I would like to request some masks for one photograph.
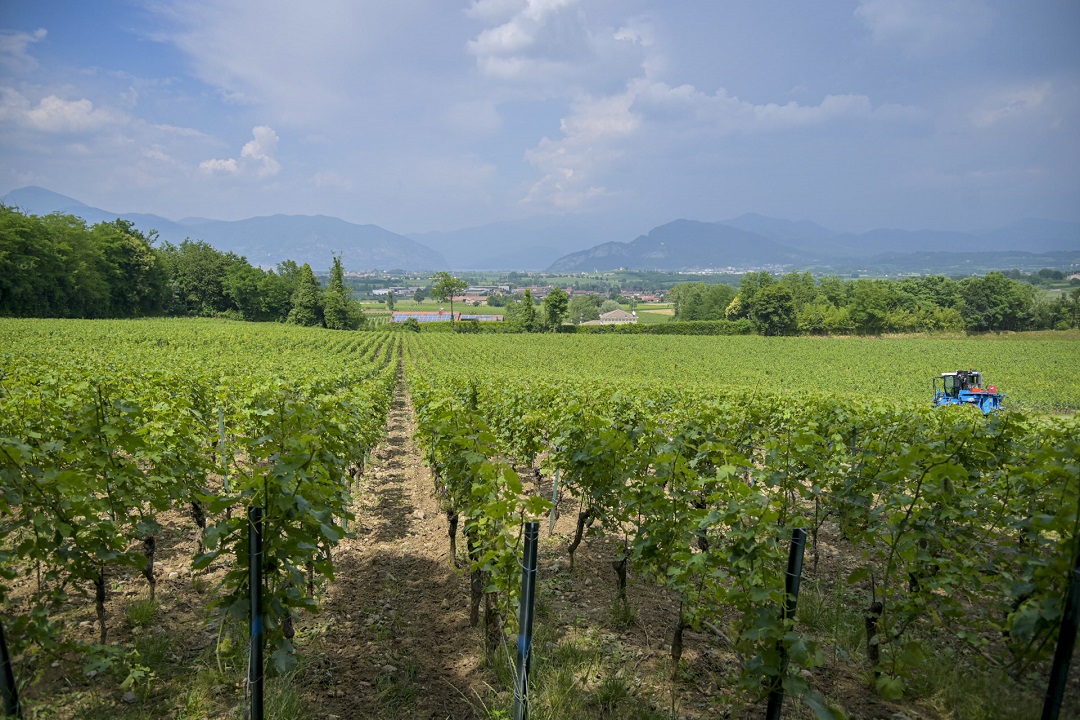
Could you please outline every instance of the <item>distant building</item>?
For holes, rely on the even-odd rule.
[[[371,294],[377,297],[389,295],[389,293],[393,293],[399,299],[407,296],[411,296],[418,290],[423,289],[419,287],[393,287],[389,288],[381,288],[372,290]]]
[[[534,300],[543,299],[553,288],[553,286],[550,285],[546,286],[535,286],[527,288],[524,287],[514,288],[512,292],[515,295],[521,295],[527,290],[529,290]]]
[[[639,322],[636,314],[627,312],[620,309],[616,309],[606,313],[601,314],[598,320],[593,320],[581,324],[585,325],[612,325],[633,324]]]
[[[414,319],[421,323],[428,322],[449,322],[452,314],[441,311],[437,312],[394,312],[391,321],[395,323],[402,323],[410,319]],[[460,320],[461,313],[456,311],[453,315],[455,321]]]

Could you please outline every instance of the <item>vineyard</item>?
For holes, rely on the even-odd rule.
[[[428,469],[437,517],[415,516],[444,534],[446,565],[456,565],[442,608],[467,614],[496,686],[460,716],[499,717],[509,698],[500,670],[516,627],[523,522],[541,521],[540,623],[533,717],[761,717],[765,695],[783,689],[793,716],[1035,717],[1040,710],[1080,531],[1080,426],[1080,368],[1075,341],[1045,338],[853,340],[624,336],[513,336],[394,332],[340,333],[291,327],[176,320],[114,322],[0,321],[3,617],[15,657],[33,669],[39,691],[55,656],[78,653],[129,688],[144,687],[153,667],[110,639],[105,595],[116,578],[143,577],[146,597],[155,598],[155,547],[179,513],[198,541],[190,572],[216,582],[205,609],[221,637],[247,617],[247,505],[265,506],[268,664],[277,675],[304,672],[305,652],[293,639],[310,634],[340,577],[339,544],[352,542],[361,523],[356,497],[380,477],[364,461],[385,435],[400,368],[416,416],[411,441]],[[995,416],[929,408],[931,376],[976,366],[1007,393],[1008,411]],[[788,542],[797,528],[807,532],[804,597],[795,616],[783,613]],[[386,717],[409,717],[419,700],[384,684],[373,687]],[[968,674],[983,680],[979,695],[950,696],[934,676]],[[81,603],[95,606],[95,638],[64,626],[65,613]],[[589,673],[561,679],[553,658],[583,657],[578,641],[589,644]],[[602,661],[597,652],[633,659],[635,671]],[[1066,708],[1079,708],[1075,667]]]
[[[0,503],[5,541],[1,549],[5,604],[14,603],[15,619],[7,628],[15,655],[29,658],[70,650],[88,654],[94,672],[126,667],[128,688],[153,670],[109,642],[106,597],[113,581],[129,569],[144,575],[149,599],[155,599],[155,558],[162,515],[180,509],[199,533],[199,552],[191,561],[193,570],[222,569],[213,605],[227,616],[247,617],[247,505],[265,508],[267,587],[264,603],[271,662],[282,673],[296,663],[290,640],[298,613],[314,609],[317,588],[333,577],[332,548],[348,532],[351,479],[362,471],[363,458],[382,437],[398,367],[400,344],[392,334],[335,334],[305,329],[182,321],[73,323],[60,321],[6,321],[0,329],[0,345],[3,349],[0,437],[4,491]],[[96,604],[98,634],[93,643],[67,632],[54,617],[80,595]],[[9,583],[19,576],[24,580],[13,598]]]

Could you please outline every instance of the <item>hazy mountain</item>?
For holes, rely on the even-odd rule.
[[[812,223],[790,221],[751,214],[713,224],[680,220],[659,227],[629,243],[610,242],[564,256],[548,267],[553,272],[601,270],[622,267],[638,269],[682,270],[731,267],[744,268],[777,265],[822,268],[873,268],[893,272],[963,272],[963,268],[1002,269],[1044,263],[1041,267],[1058,266],[1070,252],[1080,254],[1080,224],[1042,220],[1025,220],[1001,228],[977,233],[925,230],[877,229],[859,234],[836,233]]]
[[[677,220],[658,227],[628,243],[609,242],[562,257],[549,267],[550,272],[580,272],[612,270],[622,267],[631,268],[669,270],[745,267],[793,263],[806,259],[804,254],[758,234],[719,223],[710,223],[687,220]]]
[[[840,272],[858,271],[874,275],[917,274],[935,274],[958,275],[983,274],[990,271],[1016,269],[1026,272],[1034,272],[1044,268],[1063,268],[1080,266],[1080,249],[1069,251],[1056,251],[1044,253],[1035,253],[1016,251],[942,252],[888,253],[847,265],[837,264],[834,269]]]
[[[1080,249],[1080,223],[1075,223],[1033,218],[1027,218],[996,229],[975,233],[979,238],[985,241],[987,250],[1025,249],[1034,252],[1070,251]]]
[[[11,191],[0,199],[6,205],[20,209],[24,214],[39,215],[45,215],[55,212],[74,214],[77,209],[93,209],[79,201],[64,195],[36,186],[28,186]]]
[[[727,220],[723,220],[717,223],[759,234],[778,242],[801,246],[827,240],[838,233],[808,221],[795,221],[773,218],[754,213],[747,213],[738,217]]]
[[[186,239],[203,240],[219,250],[245,256],[253,265],[272,266],[286,259],[309,264],[317,271],[329,270],[333,254],[340,254],[346,270],[391,269],[414,270],[434,270],[447,268],[447,263],[440,253],[411,239],[374,225],[360,225],[325,216],[301,216],[279,215],[234,221],[223,221],[200,218],[187,218],[178,222],[154,215],[132,213],[122,214],[88,206],[72,198],[37,187],[26,187],[7,193],[0,201],[30,214],[43,215],[55,212],[76,215],[91,224],[121,218],[130,221],[143,232],[157,231],[161,240],[178,243]]]
[[[629,221],[591,216],[543,216],[449,231],[400,235],[374,225],[359,225],[332,217],[276,215],[229,222],[197,217],[176,221],[150,214],[120,214],[85,205],[75,199],[38,187],[25,187],[6,194],[0,201],[32,214],[71,213],[91,223],[125,218],[145,232],[156,229],[161,239],[176,243],[186,238],[204,240],[219,249],[245,255],[253,264],[271,266],[287,258],[309,263],[317,270],[329,269],[333,253],[341,253],[346,269],[461,270],[550,270],[558,272],[583,272],[621,268],[680,270],[733,267],[740,269],[778,264],[813,269],[877,268],[881,271],[963,272],[963,268],[1004,269],[1046,261],[1044,266],[1060,266],[1054,260],[1080,254],[1080,223],[1028,218],[999,228],[967,233],[932,230],[877,229],[862,233],[839,233],[807,221],[790,221],[751,213],[719,222],[677,220],[657,227],[631,241],[622,241],[639,231]]]
[[[984,249],[984,243],[973,235],[957,232],[926,230],[911,231],[898,229],[876,229],[860,234],[843,234],[827,239],[823,244],[826,249],[839,256],[870,257],[884,253],[947,252],[977,252]]]
[[[41,216],[56,212],[78,216],[91,225],[101,222],[111,222],[119,217],[131,221],[142,231],[157,230],[162,239],[172,240],[177,237],[181,241],[188,233],[179,223],[156,215],[131,213],[123,214],[112,212],[87,205],[75,199],[40,187],[30,186],[11,191],[0,199],[6,205],[18,208],[24,213]]]
[[[345,268],[349,270],[381,269],[424,270],[446,269],[447,263],[440,253],[410,239],[374,225],[357,225],[334,217],[275,215],[229,222],[217,221],[198,224],[188,228],[188,233],[220,249],[229,250],[245,256],[254,265],[274,265],[285,259],[292,259],[299,263],[307,262],[316,270],[330,269],[333,254],[340,254]]]

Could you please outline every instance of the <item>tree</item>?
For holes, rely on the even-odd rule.
[[[449,272],[442,271],[435,274],[432,278],[433,283],[431,292],[433,297],[442,302],[449,302],[451,307],[451,323],[454,323],[454,318],[453,301],[454,297],[468,286],[464,280],[453,276]]]
[[[295,289],[291,298],[292,308],[288,315],[288,322],[308,326],[318,326],[323,324],[323,302],[321,289],[319,283],[309,265],[305,263],[300,269]],[[338,312],[335,307],[334,312]]]
[[[100,222],[92,228],[92,234],[101,250],[111,288],[112,316],[138,316],[152,314],[162,309],[168,282],[167,274],[153,247],[154,235],[147,237],[137,229],[131,221],[118,218],[111,222]]]
[[[767,271],[745,273],[741,279],[738,293],[728,304],[724,309],[724,317],[730,320],[753,317],[755,297],[760,290],[776,283],[776,279]],[[688,314],[695,315],[684,319],[704,319],[697,316],[700,311],[692,311]],[[703,304],[704,300],[698,301]]]
[[[260,313],[263,318],[274,321],[284,322],[287,318],[290,309],[291,297],[293,290],[287,279],[270,269],[262,277],[259,284],[260,302]]]
[[[515,332],[530,332],[535,329],[536,321],[536,311],[533,298],[529,289],[525,290],[520,300],[511,300],[506,305],[506,321]]]
[[[392,312],[395,307],[395,300],[394,295],[392,290],[388,292],[386,301],[387,309]]]
[[[601,311],[602,305],[599,304],[600,298],[595,295],[578,295],[570,299],[568,307],[568,317],[571,323],[577,324],[598,319]],[[608,299],[604,304],[612,302]]]
[[[797,315],[794,295],[788,286],[776,283],[762,288],[755,295],[751,317],[763,335],[769,336],[790,335],[795,333],[797,329]]]
[[[344,275],[340,256],[334,255],[330,280],[326,289],[323,294],[324,309],[323,313],[325,326],[329,329],[351,330],[360,328],[365,324],[365,318],[361,310],[344,283]]]
[[[822,297],[835,307],[840,307],[846,305],[849,294],[849,285],[843,280],[835,275],[828,275],[821,278],[819,282],[819,296]]]
[[[850,318],[854,324],[856,331],[862,334],[878,334],[886,330],[888,314],[895,304],[889,281],[861,279],[851,282]]]
[[[1036,289],[1029,284],[1006,278],[1002,273],[992,272],[981,278],[975,277],[965,278],[960,284],[963,307],[962,313],[968,328],[978,331],[1022,330],[1032,312]]]
[[[251,321],[264,319],[261,300],[262,282],[265,274],[261,269],[253,267],[245,261],[232,263],[227,266],[222,282],[222,287],[226,298],[243,319]]]
[[[808,271],[801,273],[793,270],[781,278],[779,282],[790,289],[795,303],[796,312],[800,312],[805,307],[813,303],[818,298],[818,290],[816,282],[812,274]]]
[[[690,320],[695,319],[696,309],[700,302],[700,297],[704,290],[704,283],[698,282],[685,282],[674,285],[666,294],[666,299],[672,303],[674,311],[674,318],[678,320]]]
[[[566,292],[560,288],[555,287],[551,290],[544,299],[543,304],[545,316],[545,324],[553,332],[557,330],[566,314],[568,307],[568,296]]]
[[[422,303],[425,298],[425,294],[423,288],[419,288],[413,293],[413,298],[414,302],[418,305]]]
[[[194,242],[186,239],[177,246],[165,242],[163,249],[168,265],[174,305],[172,310],[195,315],[212,315],[229,309],[231,303],[225,292],[226,274],[231,263],[228,257],[204,241]]]

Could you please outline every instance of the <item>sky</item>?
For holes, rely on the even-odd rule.
[[[499,221],[553,215],[605,221],[635,234],[677,218],[714,221],[752,212],[854,232],[879,227],[978,230],[1030,217],[1080,221],[1080,3],[1075,0],[820,0],[312,0],[303,3],[281,0],[1,0],[0,5],[0,193],[35,184],[111,211],[231,220],[278,213],[331,215],[400,232],[447,231]]]

